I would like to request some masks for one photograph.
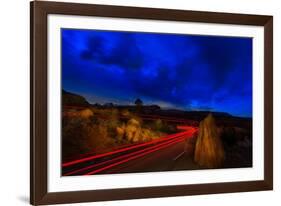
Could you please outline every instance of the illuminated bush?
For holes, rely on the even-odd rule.
[[[138,141],[139,131],[137,131],[141,129],[140,127],[140,123],[135,119],[130,119],[128,122],[125,130],[126,134],[126,139],[129,141],[133,142],[137,142]]]
[[[93,116],[93,114],[92,110],[88,109],[83,109],[85,110],[80,111],[80,116],[81,118],[85,118],[85,119],[89,118]]]
[[[123,125],[116,127],[116,134],[118,142],[122,141],[124,139],[126,127],[125,124],[121,124]]]

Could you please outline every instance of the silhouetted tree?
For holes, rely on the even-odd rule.
[[[143,101],[142,100],[138,98],[138,99],[135,100],[135,105],[138,106],[142,106],[143,105]]]

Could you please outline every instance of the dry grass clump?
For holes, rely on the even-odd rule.
[[[225,156],[223,145],[216,127],[215,121],[212,115],[210,113],[204,120],[200,122],[199,131],[199,133],[197,139],[195,148],[194,161],[199,165],[203,167],[212,168],[217,168],[221,166],[222,166],[223,162],[224,162]]]

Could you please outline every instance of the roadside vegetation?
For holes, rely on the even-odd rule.
[[[101,153],[113,150],[128,144],[138,143],[150,141],[174,132],[176,131],[176,126],[170,125],[160,119],[154,120],[144,120],[136,113],[129,112],[128,110],[124,109],[119,110],[115,108],[107,108],[88,107],[88,108],[79,110],[71,109],[64,109],[62,123],[62,138],[63,144],[62,153],[63,161],[66,161],[79,155],[88,153],[95,154]]]

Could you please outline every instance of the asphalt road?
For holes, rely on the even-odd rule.
[[[121,165],[115,167],[104,172],[105,174],[126,173],[149,172],[172,171],[198,169],[197,165],[193,163],[193,161],[191,157],[188,153],[184,151],[185,141],[180,142],[175,144],[161,150],[159,150],[150,155],[147,155],[142,158],[137,159],[133,161],[125,163]]]
[[[187,152],[184,152],[185,140],[192,137],[197,130],[197,128],[188,126],[182,126],[178,128],[183,131],[181,132],[163,137],[150,142],[136,144],[107,153],[83,158],[69,162],[63,164],[62,172],[63,176],[74,175],[83,175],[104,174],[125,173],[148,172],[180,170],[193,169],[197,169],[197,166],[193,162]]]

